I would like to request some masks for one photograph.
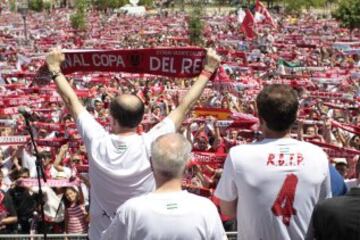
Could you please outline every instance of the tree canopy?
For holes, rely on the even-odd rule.
[[[351,31],[352,31],[357,28],[358,30],[360,27],[360,5],[359,0],[342,0],[339,4],[338,8],[337,8],[333,14],[333,15],[336,19],[340,21],[342,26],[349,29]]]
[[[198,45],[202,44],[203,40],[203,32],[204,24],[202,20],[203,12],[203,6],[200,4],[194,4],[193,9],[188,19],[189,37],[190,40],[192,44],[197,45]]]

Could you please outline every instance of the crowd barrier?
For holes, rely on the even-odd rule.
[[[10,240],[8,239],[15,240],[42,240],[44,235],[40,234],[31,234],[33,235],[27,234],[9,234],[7,235],[0,235],[0,239],[4,239]],[[48,240],[61,240],[65,239],[70,240],[87,240],[87,234],[48,234],[47,237]],[[237,235],[237,232],[229,232],[225,233],[227,234],[229,240],[235,240]]]

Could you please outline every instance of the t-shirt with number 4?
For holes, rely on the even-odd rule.
[[[216,190],[215,195],[219,198],[226,201],[233,201],[238,198],[237,205],[238,239],[250,240],[291,240],[304,239],[315,204],[320,200],[331,197],[331,192],[328,161],[327,156],[322,149],[312,144],[287,138],[268,139],[252,144],[236,146],[231,149],[224,165],[224,171]]]

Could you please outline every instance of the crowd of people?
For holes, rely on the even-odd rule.
[[[145,161],[151,150],[150,146],[158,136],[177,131],[191,143],[192,153],[181,182],[182,188],[212,200],[220,208],[222,200],[241,199],[244,190],[235,190],[228,178],[221,180],[221,187],[215,192],[221,176],[232,169],[224,169],[225,158],[232,147],[261,141],[265,137],[257,111],[256,97],[263,87],[275,84],[286,84],[295,91],[299,104],[296,121],[289,128],[288,133],[292,138],[318,145],[328,154],[332,196],[345,195],[351,188],[359,185],[360,177],[356,167],[360,156],[360,116],[359,112],[360,94],[360,32],[355,30],[351,33],[329,17],[306,13],[295,16],[272,13],[275,24],[258,22],[255,28],[256,38],[248,39],[242,30],[237,12],[211,12],[204,16],[204,34],[203,47],[215,49],[216,53],[208,54],[204,72],[194,79],[165,77],[146,74],[97,72],[69,74],[64,78],[60,71],[61,52],[48,54],[51,48],[74,49],[133,49],[192,46],[188,37],[187,15],[177,11],[135,17],[116,13],[106,14],[93,10],[87,12],[87,31],[75,31],[70,26],[70,9],[54,9],[49,13],[30,13],[27,17],[27,33],[25,38],[21,17],[4,6],[0,16],[0,116],[1,189],[0,198],[0,234],[40,232],[45,231],[55,233],[87,233],[90,223],[90,239],[98,239],[117,214],[116,209],[128,199],[150,191],[154,186],[149,160]],[[37,182],[36,159],[24,118],[19,112],[19,107],[25,107],[31,122],[47,182],[42,185],[46,224],[41,224]],[[47,55],[46,61],[54,81],[45,86],[39,84],[34,80]],[[232,211],[222,211],[221,218],[226,231],[237,230]],[[280,156],[268,159],[268,163],[280,168],[286,161]],[[254,170],[247,168],[240,168],[245,179]],[[104,130],[115,132],[123,137],[120,142]],[[266,185],[259,176],[252,184]],[[244,149],[236,154],[239,158],[249,150]],[[286,121],[287,115],[274,117]],[[237,226],[246,228],[246,224],[238,222]],[[297,155],[297,162],[304,157]],[[180,136],[172,136],[176,142]],[[135,178],[126,178],[135,174]],[[121,124],[114,123],[113,118]]]

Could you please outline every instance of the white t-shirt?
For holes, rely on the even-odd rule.
[[[22,163],[23,168],[27,168],[30,172],[30,169],[36,169],[36,157],[30,154],[24,149],[23,149],[21,157]]]
[[[77,122],[78,130],[84,141],[87,151],[89,159],[89,166],[90,194],[91,199],[90,210],[91,220],[89,234],[90,239],[95,240],[100,239],[101,233],[109,226],[111,222],[110,218],[114,217],[118,207],[130,198],[154,191],[155,183],[150,166],[150,147],[152,142],[158,137],[167,133],[171,133],[175,132],[175,125],[168,117],[152,128],[148,133],[141,135],[136,134],[124,136],[109,134],[87,111],[83,111],[79,116]]]
[[[72,170],[69,168],[64,166],[63,169],[64,176],[67,180],[68,179],[70,178],[72,174]],[[57,178],[59,171],[52,165],[49,171],[50,171],[50,175],[53,179]],[[36,166],[30,169],[30,178],[35,178],[37,177],[37,173]]]
[[[64,221],[65,212],[65,208],[64,204],[62,200],[63,194],[57,195],[52,188],[45,184],[45,185],[42,186],[42,190],[44,194],[44,213],[48,221],[55,222],[59,223],[60,222]],[[31,188],[31,191],[37,193],[39,192],[39,187],[35,186]]]
[[[3,179],[1,183],[1,190],[6,191],[4,192],[8,191],[8,190],[12,184],[12,180],[11,180],[9,175],[13,166],[12,158],[11,157],[7,157],[2,163],[3,165],[1,168],[2,173],[3,175]]]
[[[219,198],[226,201],[232,201],[238,198],[237,204],[238,238],[246,240],[253,239],[274,239],[291,240],[304,239],[314,206],[320,200],[331,197],[329,166],[327,157],[322,149],[312,144],[287,138],[280,139],[268,139],[252,144],[238,146],[231,148],[224,166],[224,171],[214,194]]]
[[[216,207],[209,199],[195,195],[186,191],[177,191],[179,192],[152,193],[131,199],[124,203],[118,210],[116,215],[108,229],[102,233],[102,240],[148,240],[152,239],[161,240],[187,240],[191,239],[202,240],[217,240],[226,239],[226,235]]]

